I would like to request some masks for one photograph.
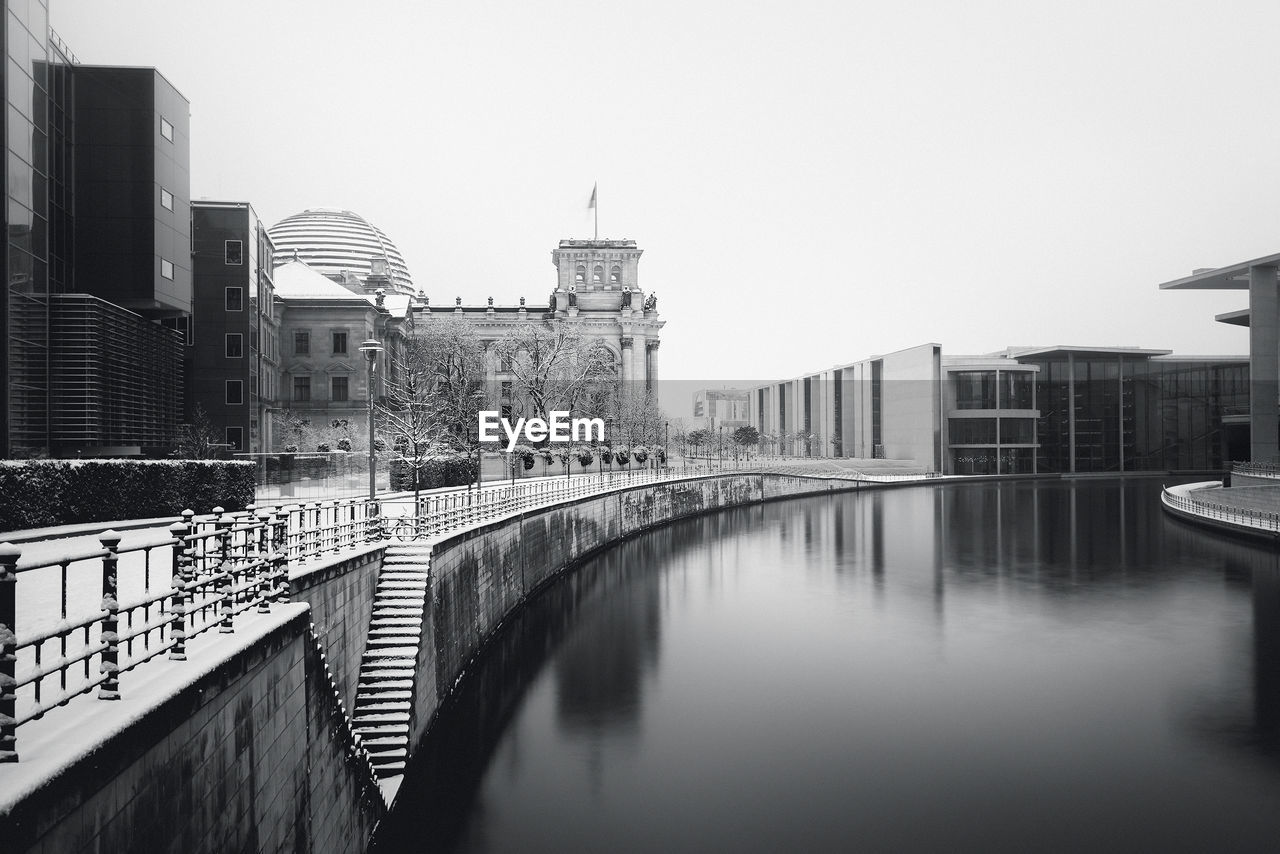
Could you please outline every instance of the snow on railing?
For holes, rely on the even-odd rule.
[[[1280,533],[1280,514],[1259,510],[1234,507],[1193,498],[1188,495],[1176,493],[1166,487],[1162,489],[1161,500],[1165,505],[1202,518],[1223,522],[1240,527],[1254,529],[1261,532]]]
[[[779,473],[827,479],[882,482],[925,479],[925,475],[869,474],[852,470],[833,471],[757,460],[727,464],[621,470],[533,480],[425,495],[402,516],[379,514],[403,507],[404,498],[391,498],[384,503],[353,499],[248,508],[236,514],[215,507],[213,515],[199,519],[188,509],[162,538],[121,548],[121,534],[108,530],[99,535],[100,548],[21,562],[22,550],[10,544],[0,544],[0,762],[17,762],[16,727],[97,688],[101,700],[120,699],[119,675],[165,653],[172,660],[186,660],[186,642],[206,632],[233,633],[235,616],[252,609],[268,613],[272,604],[290,601],[289,568],[392,536],[403,538],[436,537],[517,513],[646,484],[739,473]]]

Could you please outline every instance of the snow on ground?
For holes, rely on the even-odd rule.
[[[0,766],[0,816],[9,812],[15,804],[46,780],[62,772],[110,738],[241,651],[261,641],[268,633],[310,608],[304,602],[274,606],[268,615],[249,612],[237,616],[234,634],[206,633],[188,643],[186,661],[170,661],[164,656],[121,676],[121,700],[107,702],[90,695],[77,698],[66,706],[49,711],[43,718],[23,724],[16,733],[19,762]]]

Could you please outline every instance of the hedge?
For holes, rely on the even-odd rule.
[[[46,460],[0,461],[0,531],[90,522],[174,516],[189,508],[203,515],[217,505],[229,510],[241,510],[255,499],[255,467],[252,462],[216,460],[155,460],[105,459],[101,460]]]
[[[467,485],[476,481],[477,473],[477,463],[474,457],[461,455],[454,457],[441,457],[425,459],[419,474],[419,489],[433,489],[438,487]],[[396,459],[390,463],[390,483],[392,491],[412,491],[414,487],[412,460]]]

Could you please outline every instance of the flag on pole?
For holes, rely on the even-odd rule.
[[[598,182],[593,185],[593,189],[587,208],[590,209],[595,209],[597,205],[597,194]]]

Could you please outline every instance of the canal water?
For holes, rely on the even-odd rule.
[[[380,850],[471,852],[920,851],[1280,851],[1280,553],[1188,527],[1159,511],[1159,480],[989,483],[908,488],[789,501],[729,511],[664,527],[610,550],[546,591],[514,621],[447,706],[404,783]]]

